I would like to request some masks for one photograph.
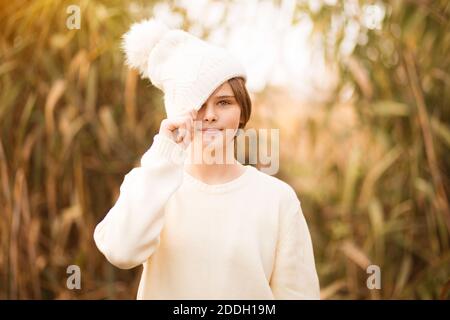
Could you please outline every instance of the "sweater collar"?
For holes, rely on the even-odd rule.
[[[188,173],[184,169],[184,181],[187,183],[204,192],[213,193],[223,193],[231,191],[236,189],[243,185],[247,181],[250,174],[252,170],[257,170],[250,165],[244,165],[245,170],[241,175],[234,179],[224,183],[216,184],[208,184],[194,177]]]

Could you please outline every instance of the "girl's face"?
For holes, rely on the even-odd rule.
[[[241,109],[234,96],[233,90],[232,89],[228,82],[225,82],[215,90],[197,113],[194,137],[197,139],[201,137],[203,147],[210,145],[213,141],[215,145],[217,142],[224,143],[226,147],[233,139],[239,125],[241,113]]]

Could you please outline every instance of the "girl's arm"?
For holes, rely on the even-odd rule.
[[[96,227],[94,233],[94,240],[99,249],[113,265],[123,269],[130,269],[145,262],[153,253],[159,244],[164,217],[164,207],[171,196],[181,184],[183,175],[183,161],[186,156],[186,151],[176,142],[161,134],[156,134],[152,146],[141,158],[141,166],[133,169],[126,175],[120,187],[120,194],[118,199],[102,221]]]
[[[303,214],[299,200],[295,195],[295,199],[291,200],[288,212],[281,222],[280,236],[277,251],[274,269],[271,277],[270,284],[275,299],[320,299],[320,289],[318,276],[316,271],[312,243],[308,227]]]

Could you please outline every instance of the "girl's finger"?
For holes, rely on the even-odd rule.
[[[176,142],[178,143],[182,141],[183,141],[184,137],[186,134],[186,125],[185,121],[184,121],[180,123],[178,127],[178,134],[176,138]]]
[[[168,121],[167,125],[169,130],[173,131],[174,130],[178,128],[185,122],[186,118],[186,116],[179,116],[181,117],[172,118]]]

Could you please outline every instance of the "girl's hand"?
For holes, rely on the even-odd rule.
[[[194,124],[195,119],[196,121],[197,114],[197,110],[192,110],[184,115],[174,118],[168,118],[163,120],[160,127],[159,134],[163,135],[169,138],[185,149],[189,146],[193,136]]]

